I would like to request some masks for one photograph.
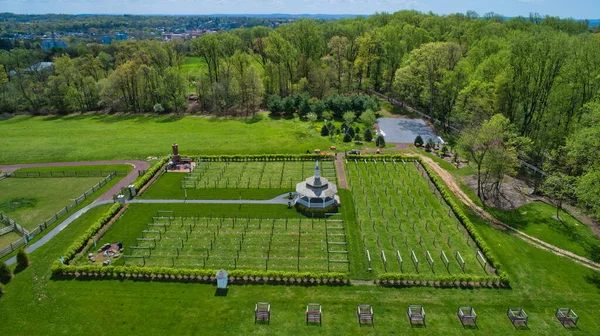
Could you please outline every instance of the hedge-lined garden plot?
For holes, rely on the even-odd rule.
[[[311,272],[348,272],[348,255],[343,224],[342,220],[302,219],[243,218],[176,217],[171,216],[169,211],[160,211],[137,237],[137,246],[127,247],[123,258],[125,265],[154,266],[215,269],[219,268]]]
[[[386,272],[435,275],[462,274],[485,275],[486,262],[484,255],[479,255],[476,245],[427,177],[418,162],[405,160],[381,161],[362,159],[352,159],[346,162],[350,187],[352,191],[363,244],[373,271],[379,273]]]
[[[194,170],[185,177],[181,182],[181,188],[229,188],[248,189],[257,188],[261,189],[268,188],[288,188],[293,190],[296,184],[304,180],[308,177],[314,174],[315,161],[258,161],[234,162],[212,161],[198,161]],[[335,165],[333,161],[320,161],[319,164],[321,168],[321,176],[329,179],[334,182],[336,178]]]

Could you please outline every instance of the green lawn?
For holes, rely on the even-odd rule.
[[[231,119],[190,116],[181,117],[177,116],[111,115],[101,114],[97,115],[78,115],[43,117],[19,116],[0,122],[0,140],[3,144],[0,164],[63,161],[101,160],[118,159],[144,159],[149,156],[160,156],[170,152],[172,143],[177,142],[182,154],[268,154],[283,153],[302,154],[315,148],[326,149],[332,144],[329,138],[323,137],[306,122],[283,119],[274,120],[266,116],[257,122],[248,122],[240,117]],[[338,144],[340,150],[352,145]]]
[[[517,335],[525,333],[535,335],[567,335],[572,333],[565,330],[552,315],[556,307],[572,307],[580,316],[578,335],[596,335],[600,333],[600,320],[596,318],[600,307],[600,275],[567,260],[535,248],[517,238],[476,221],[478,230],[494,249],[512,279],[512,289],[491,289],[383,288],[376,286],[322,287],[254,285],[231,287],[226,296],[215,296],[215,286],[200,284],[110,280],[88,281],[50,279],[50,265],[64,249],[109,207],[105,206],[94,210],[73,223],[47,244],[31,255],[32,264],[13,279],[6,287],[7,292],[0,300],[0,314],[3,320],[3,333],[7,335],[48,334],[175,334],[278,335],[312,335],[316,334],[339,335],[373,335],[396,334],[445,335]],[[530,331],[517,331],[506,318],[506,308],[516,306],[523,306],[530,315]],[[479,330],[463,329],[455,315],[458,305],[473,305],[479,316]],[[404,313],[408,304],[424,304],[427,314],[427,328],[411,328]],[[323,326],[304,326],[304,306],[311,301],[323,304]],[[371,303],[375,312],[375,328],[357,326],[355,308],[358,303]],[[258,301],[269,301],[272,306],[272,320],[270,325],[254,325],[253,316],[254,303]],[[203,211],[225,214],[236,212],[229,207],[209,206]],[[252,210],[248,206],[235,213],[262,213],[264,208]]]
[[[533,202],[520,207],[512,211],[502,211],[497,209],[487,208],[494,216],[506,223],[526,233],[558,247],[596,261],[600,261],[600,241],[586,224],[582,223],[564,211],[560,212],[560,220],[556,220],[556,207],[545,203],[537,202]]]
[[[8,178],[0,181],[0,211],[8,216],[27,229],[31,229],[45,221],[51,216],[63,208],[103,179],[103,177],[78,177],[74,178]]]
[[[203,69],[207,67],[207,65],[203,57],[186,57],[183,64],[181,68],[184,73],[187,73],[191,71],[194,72],[198,72]]]
[[[15,231],[13,231],[1,236],[0,237],[0,248],[1,248],[5,247],[23,237],[22,236],[21,234]],[[0,224],[0,228],[4,228],[3,224]]]

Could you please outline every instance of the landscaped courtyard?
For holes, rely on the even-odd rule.
[[[51,276],[51,265],[108,210],[109,204],[93,208],[32,254],[33,264],[17,275],[0,301],[0,310],[6,319],[24,321],[5,327],[9,334],[35,330],[42,333],[77,332],[92,328],[100,330],[103,319],[88,316],[106,316],[115,324],[114,332],[159,333],[166,327],[159,319],[148,321],[139,318],[140,310],[178,320],[169,330],[178,333],[226,330],[226,334],[372,334],[414,332],[436,335],[456,335],[468,333],[503,335],[518,333],[507,318],[506,308],[523,306],[529,315],[529,330],[536,334],[556,334],[566,331],[553,315],[557,307],[570,307],[579,314],[580,332],[592,335],[600,326],[596,318],[599,276],[595,272],[531,246],[516,237],[488,226],[463,207],[478,233],[490,247],[510,279],[510,286],[476,286],[471,282],[457,282],[458,288],[442,288],[454,276],[498,277],[487,258],[448,202],[430,178],[420,162],[402,157],[390,158],[368,157],[343,161],[348,189],[340,189],[341,206],[336,214],[309,216],[287,206],[284,198],[277,204],[248,204],[238,201],[242,190],[262,201],[292,191],[294,184],[313,174],[314,161],[280,162],[212,162],[203,169],[188,173],[164,172],[136,203],[130,203],[125,211],[87,251],[83,250],[71,263],[92,276],[91,265],[102,269],[100,258],[92,264],[86,256],[107,243],[122,242],[123,252],[111,261],[114,267],[127,267],[128,271],[147,269],[158,274],[168,274],[168,269],[198,271],[223,269],[242,272],[289,272],[296,275],[343,274],[352,284],[317,285],[321,280],[284,286],[261,282],[230,286],[226,296],[215,296],[215,284],[193,283],[177,278],[127,280],[126,275],[79,277]],[[423,305],[427,314],[427,326],[412,330],[406,316],[406,308],[412,304]],[[479,317],[477,329],[463,328],[456,315],[457,306],[474,306]],[[257,301],[269,301],[272,309],[270,325],[253,325],[253,309]],[[324,317],[321,326],[305,326],[304,309],[309,302],[321,303]],[[355,307],[363,302],[373,306],[374,326],[358,326]],[[68,316],[71,323],[35,324],[37,309]],[[386,274],[411,276],[411,282],[399,282],[391,288],[373,282]],[[340,174],[332,161],[320,161],[324,176],[336,182]],[[202,191],[196,201],[231,200],[222,204],[186,203],[183,189],[193,201],[193,191]],[[182,182],[197,174],[196,187],[182,188]],[[238,176],[246,176],[246,186],[231,185]],[[3,307],[24,301],[24,309],[7,309]],[[27,292],[34,296],[35,303],[25,298]]]

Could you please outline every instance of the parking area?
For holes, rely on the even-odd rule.
[[[421,119],[393,118],[380,118],[377,120],[380,131],[382,131],[386,142],[391,143],[413,143],[416,137],[420,134],[425,143],[431,138],[435,143],[440,143],[440,140],[434,130],[430,127]]]

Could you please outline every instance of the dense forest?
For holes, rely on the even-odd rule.
[[[577,199],[586,207],[600,213],[600,161],[594,154],[600,150],[600,34],[593,32],[585,22],[535,15],[507,19],[491,13],[482,17],[473,12],[444,16],[408,11],[401,12],[329,21],[301,20],[273,29],[261,26],[223,31],[193,39],[165,42],[152,40],[124,41],[108,45],[74,43],[67,49],[42,53],[36,45],[0,52],[0,109],[5,112],[64,113],[103,109],[134,112],[188,111],[188,93],[195,91],[195,111],[217,114],[249,114],[267,106],[303,116],[311,112],[320,117],[329,106],[324,104],[351,94],[373,91],[385,93],[424,111],[440,121],[442,130],[463,129],[462,146],[475,162],[479,154],[483,164],[487,151],[472,151],[510,138],[502,153],[497,153],[495,162],[502,161],[503,155],[518,156],[541,165],[561,181],[553,190]],[[493,170],[501,176],[512,168],[494,166],[488,162],[488,174]],[[198,67],[185,67],[186,57],[194,57],[200,62]],[[35,66],[42,61],[54,61],[53,67]],[[497,138],[481,137],[496,132]],[[571,192],[561,185],[576,186]]]

